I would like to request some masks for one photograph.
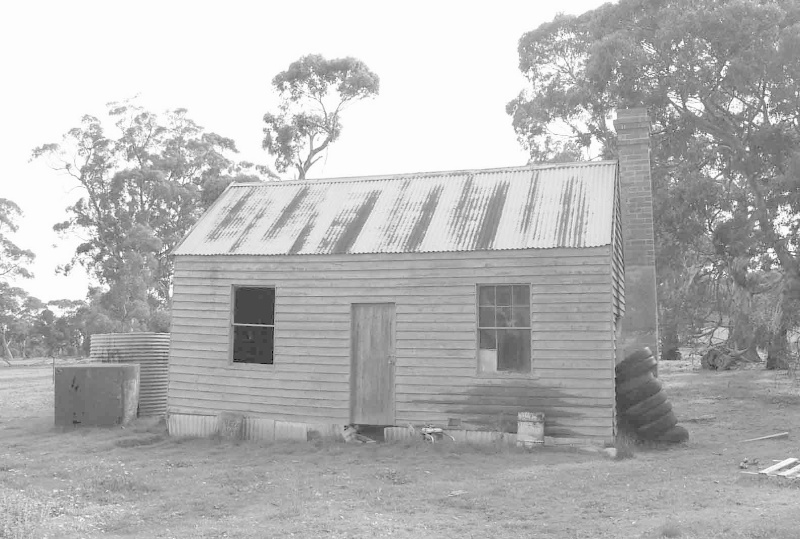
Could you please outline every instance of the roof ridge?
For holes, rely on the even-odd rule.
[[[558,168],[568,168],[617,164],[617,160],[602,160],[598,161],[588,161],[561,163],[530,164],[526,165],[509,167],[498,167],[475,169],[462,169],[389,174],[361,176],[349,176],[325,178],[314,178],[302,180],[278,180],[262,182],[233,182],[230,187],[255,186],[296,185],[355,182],[400,180],[424,177],[435,178],[449,176],[500,173],[515,171],[533,171],[548,170]]]

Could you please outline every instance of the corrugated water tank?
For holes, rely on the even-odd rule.
[[[168,382],[168,363],[170,340],[170,333],[140,332],[138,333],[122,333],[96,334],[91,336],[90,353],[91,360],[106,363],[132,363],[140,365],[139,404],[139,416],[160,416],[166,413]]]

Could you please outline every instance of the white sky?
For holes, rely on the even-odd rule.
[[[85,297],[88,280],[80,267],[68,277],[54,275],[56,266],[69,261],[78,239],[57,237],[51,226],[67,218],[64,208],[80,195],[74,183],[37,162],[28,162],[33,147],[57,141],[87,113],[104,118],[106,103],[140,95],[139,102],[155,112],[182,107],[205,129],[235,139],[243,160],[273,164],[262,148],[262,115],[274,106],[270,79],[304,54],[320,53],[327,57],[355,56],[381,77],[381,93],[376,99],[355,104],[343,114],[343,135],[311,172],[314,178],[521,165],[526,162],[504,107],[524,87],[516,49],[520,35],[552,19],[557,12],[581,13],[605,3],[599,0],[469,2],[443,1],[365,2],[323,1],[265,2],[154,1],[120,2],[58,1],[4,2],[0,10],[0,102],[3,109],[0,145],[3,173],[0,179],[0,197],[14,200],[26,213],[13,240],[36,253],[35,278],[17,283],[42,300]]]

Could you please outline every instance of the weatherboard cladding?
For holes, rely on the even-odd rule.
[[[177,255],[262,255],[445,252],[567,247],[580,248],[608,245],[611,241],[616,162],[605,162],[329,180],[232,184],[173,253]]]

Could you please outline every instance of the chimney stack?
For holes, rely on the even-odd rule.
[[[651,171],[650,154],[650,121],[646,109],[642,108],[619,109],[614,123],[617,135],[622,213],[622,226],[625,274],[625,313],[618,328],[617,351],[617,363],[637,348],[649,346],[655,357],[659,359],[658,348],[658,320]]]

